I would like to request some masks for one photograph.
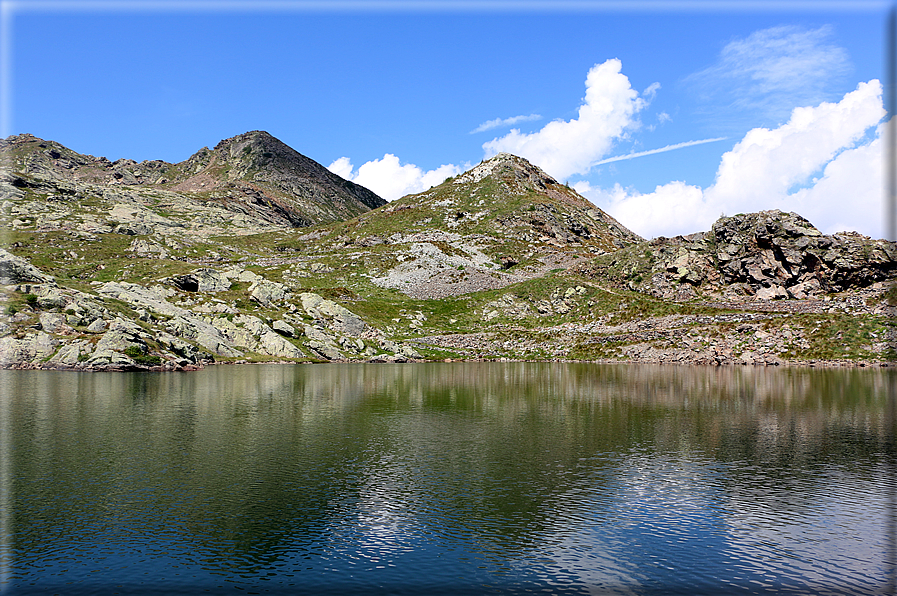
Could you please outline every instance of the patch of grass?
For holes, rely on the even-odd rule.
[[[147,355],[137,346],[132,346],[127,347],[124,351],[124,354],[132,359],[137,365],[152,366],[156,366],[161,365],[162,361],[161,357],[152,355]]]
[[[358,294],[349,288],[340,286],[336,287],[332,287],[318,288],[315,293],[317,293],[327,299],[335,301],[342,300],[357,300],[360,298]]]
[[[608,324],[615,325],[635,320],[679,314],[717,314],[725,311],[692,304],[684,303],[669,302],[651,298],[641,294],[630,292],[625,296],[625,303],[613,313],[608,321]]]
[[[885,317],[860,317],[841,313],[825,315],[801,315],[788,320],[792,327],[799,326],[807,330],[804,334],[810,347],[804,348],[794,347],[786,353],[787,357],[802,360],[842,360],[889,359],[886,355],[873,352],[870,348],[871,344],[884,341],[890,331],[889,326],[894,323]],[[776,332],[778,325],[764,324],[764,330]]]
[[[618,353],[620,347],[627,345],[627,342],[617,341],[600,341],[600,339],[594,339],[577,343],[569,351],[567,357],[576,360],[620,360]]]

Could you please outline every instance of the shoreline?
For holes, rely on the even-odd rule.
[[[751,363],[731,361],[719,362],[691,362],[655,360],[622,360],[600,359],[594,360],[558,359],[516,359],[515,358],[473,358],[469,359],[453,358],[427,360],[423,359],[304,361],[271,360],[267,361],[250,361],[246,360],[206,362],[181,366],[127,366],[111,365],[101,366],[93,365],[87,366],[26,362],[2,364],[0,370],[34,370],[64,372],[145,372],[158,373],[181,372],[196,372],[215,366],[268,365],[274,364],[283,365],[365,364],[372,365],[407,364],[462,363],[514,363],[601,364],[709,367],[721,368],[728,367],[756,367],[811,368],[874,369],[891,368],[896,364],[886,361],[868,361],[828,360],[755,362]]]

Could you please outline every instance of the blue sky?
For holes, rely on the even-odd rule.
[[[610,3],[580,3],[562,10],[545,3],[491,3],[488,10],[469,4],[428,2],[324,4],[296,2],[250,3],[3,1],[4,61],[3,136],[26,132],[57,141],[77,151],[110,158],[184,160],[200,148],[249,130],[266,130],[300,152],[391,199],[426,188],[500,150],[522,154],[646,237],[706,230],[720,214],[776,208],[800,212],[826,233],[848,228],[881,237],[880,147],[875,126],[883,114],[875,81],[882,79],[885,3],[789,3],[786,11],[761,2],[744,9],[737,3],[643,3],[628,11]],[[614,161],[606,160],[675,146],[680,148]],[[808,109],[789,126],[795,107]]]

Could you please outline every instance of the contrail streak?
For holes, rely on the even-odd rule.
[[[660,153],[675,150],[681,148],[708,143],[726,140],[728,137],[715,138],[691,141],[670,145],[661,148],[612,157],[591,164],[591,167],[613,162],[632,159],[638,157]]]

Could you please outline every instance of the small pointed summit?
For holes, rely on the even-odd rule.
[[[486,159],[470,170],[454,179],[454,184],[475,183],[489,176],[510,176],[530,180],[538,187],[543,189],[549,184],[557,184],[557,181],[542,170],[524,158],[505,152],[501,152],[494,156]]]

